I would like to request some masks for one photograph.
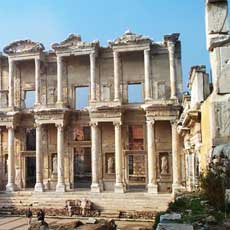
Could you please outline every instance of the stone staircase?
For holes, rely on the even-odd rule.
[[[75,200],[84,198],[88,199],[94,203],[96,209],[101,211],[101,215],[113,217],[111,216],[116,215],[120,212],[130,212],[134,211],[145,212],[163,211],[167,209],[169,203],[173,198],[171,194],[157,194],[157,195],[140,192],[136,192],[120,194],[115,193],[111,192],[95,193],[91,193],[90,191],[81,191],[61,193],[52,192],[36,193],[32,191],[18,191],[13,193],[1,192],[0,195],[0,212],[4,210],[9,213],[11,208],[24,208],[30,205],[34,208],[64,208],[67,200]]]

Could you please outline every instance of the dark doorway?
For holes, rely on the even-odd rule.
[[[36,157],[26,157],[26,187],[29,188],[34,188],[36,181]]]
[[[79,148],[81,149],[74,148],[74,187],[77,188],[90,188],[91,184],[91,148],[86,147],[84,148]]]

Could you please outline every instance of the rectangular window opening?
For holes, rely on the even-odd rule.
[[[88,105],[89,88],[88,86],[83,86],[79,87],[76,87],[75,90],[75,108],[79,110],[81,110],[87,107]]]
[[[129,126],[129,149],[132,150],[144,150],[144,133],[143,126],[141,125],[136,125],[132,126]]]
[[[26,150],[29,151],[35,151],[36,149],[36,129],[31,128],[27,128],[26,131]]]
[[[35,103],[35,91],[31,90],[27,90],[29,91],[25,91],[25,107],[28,108],[33,108]]]
[[[129,83],[128,86],[128,103],[141,103],[145,100],[143,100],[142,89],[142,84],[140,83]]]

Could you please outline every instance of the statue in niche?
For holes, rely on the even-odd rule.
[[[56,153],[52,159],[52,172],[53,174],[57,174],[57,156]]]
[[[166,155],[165,155],[161,157],[161,174],[163,175],[168,173],[168,159]]]
[[[107,161],[108,173],[108,174],[112,174],[115,173],[115,161],[113,156],[109,156]]]

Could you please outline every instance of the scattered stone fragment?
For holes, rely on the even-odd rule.
[[[94,224],[98,221],[94,218],[87,218],[89,219],[85,222],[88,224]]]
[[[160,223],[163,223],[168,222],[172,220],[180,220],[181,218],[181,214],[177,213],[167,213],[165,214],[160,216]]]
[[[192,225],[188,224],[184,224],[168,223],[162,223],[158,224],[158,225],[156,230],[192,230],[194,229]]]
[[[207,218],[205,219],[208,224],[217,224],[217,221],[215,217],[211,215],[207,216],[209,217],[205,217]]]

